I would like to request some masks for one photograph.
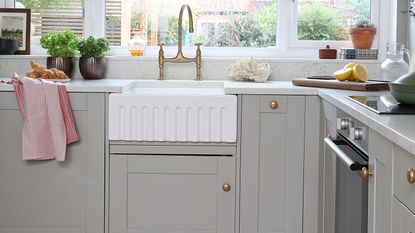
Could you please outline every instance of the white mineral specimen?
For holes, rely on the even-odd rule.
[[[246,60],[240,60],[235,63],[236,64],[231,64],[228,69],[228,76],[238,81],[246,81],[246,80],[258,82],[265,82],[268,78],[272,71],[271,70],[270,64],[266,63],[258,63],[253,59],[248,59]]]

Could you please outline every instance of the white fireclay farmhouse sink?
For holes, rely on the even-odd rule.
[[[110,94],[109,99],[109,140],[137,141],[184,142],[236,142],[237,114],[237,97],[234,95],[225,95],[223,82],[193,81],[136,81],[131,89],[126,92]]]

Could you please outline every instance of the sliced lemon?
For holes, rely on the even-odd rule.
[[[344,68],[352,68],[353,70],[353,67],[357,64],[353,63],[349,63],[345,65]]]
[[[339,70],[333,73],[333,74],[337,80],[342,81],[348,80],[352,75],[353,69],[351,68],[346,68]]]
[[[363,82],[367,81],[368,79],[368,74],[367,70],[365,66],[361,64],[358,64],[353,67],[353,76],[356,81]]]
[[[349,63],[345,65],[344,68],[349,68],[353,69],[356,64],[354,63]],[[349,79],[351,81],[356,81],[354,77],[353,78],[353,73]]]

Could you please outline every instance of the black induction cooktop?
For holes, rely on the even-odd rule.
[[[395,99],[391,96],[383,95],[381,96],[350,96],[346,97],[357,103],[379,114],[415,114],[415,106],[411,105],[407,105],[401,104]]]

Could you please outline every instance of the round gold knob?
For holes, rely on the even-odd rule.
[[[273,109],[277,109],[278,107],[278,102],[274,100],[270,102],[270,108]]]
[[[229,192],[231,189],[231,185],[227,183],[223,184],[223,189],[225,192]]]
[[[365,179],[369,178],[369,177],[373,176],[374,172],[370,170],[365,167],[364,166],[361,170],[361,177]]]
[[[409,168],[407,172],[407,179],[410,184],[411,184],[415,183],[415,170],[413,168]]]

